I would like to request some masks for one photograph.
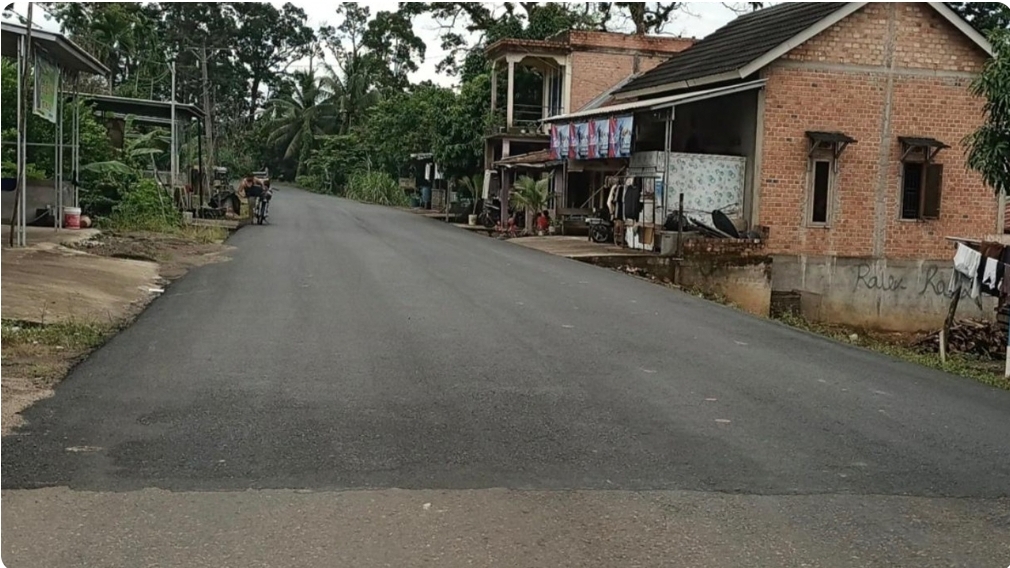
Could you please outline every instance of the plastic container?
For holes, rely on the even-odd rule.
[[[81,209],[76,207],[63,207],[63,227],[69,229],[80,229],[81,215]]]

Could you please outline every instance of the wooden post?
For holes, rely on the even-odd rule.
[[[942,328],[939,339],[940,343],[939,347],[940,351],[941,361],[945,363],[946,361],[949,335],[960,299],[963,287],[963,279],[958,276],[958,282],[950,302],[947,315]]]

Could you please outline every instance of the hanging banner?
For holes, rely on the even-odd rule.
[[[607,117],[600,119],[595,119],[591,124],[591,158],[606,158],[609,156],[610,140],[610,121]]]
[[[577,159],[577,139],[576,127],[574,123],[568,125],[569,136],[568,153],[567,155],[569,159]]]
[[[566,159],[569,155],[569,146],[570,148],[569,139],[570,129],[568,124],[556,125],[558,140],[558,159]]]
[[[610,131],[610,157],[630,157],[631,153],[631,143],[633,127],[633,116],[627,116],[611,118]]]
[[[58,68],[41,57],[35,57],[35,72],[33,113],[54,124],[57,122],[57,114],[60,73]]]
[[[590,137],[589,122],[575,123],[576,138],[577,142],[576,149],[576,157],[581,160],[590,158],[589,148]]]
[[[555,124],[550,125],[550,150],[549,155],[552,160],[559,160],[561,155],[560,150],[560,146],[559,127]]]

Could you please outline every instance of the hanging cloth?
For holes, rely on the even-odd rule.
[[[951,294],[955,293],[959,284],[963,287],[967,285],[970,297],[974,299],[978,297],[980,289],[981,274],[979,273],[982,257],[979,252],[961,243],[957,243],[957,251],[954,258],[954,268],[948,288],[948,292]]]

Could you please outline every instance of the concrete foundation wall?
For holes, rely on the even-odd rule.
[[[690,257],[680,261],[666,257],[653,256],[647,257],[629,257],[609,256],[578,259],[601,266],[612,268],[630,266],[643,270],[648,275],[667,282],[673,282],[677,278],[682,287],[708,295],[717,296],[750,313],[762,316],[769,316],[771,295],[771,261],[768,257],[700,256]]]
[[[811,320],[876,329],[899,331],[934,330],[942,324],[949,306],[948,285],[953,269],[951,261],[896,260],[850,257],[790,255],[773,257],[772,290],[786,292],[801,291],[801,310],[804,317]],[[964,296],[959,305],[957,316],[994,320],[996,299],[982,295],[977,302]]]
[[[53,180],[45,180],[35,181],[29,180],[26,189],[27,213],[26,217],[29,223],[34,219],[36,209],[51,207],[55,208],[56,198]],[[0,192],[0,215],[2,215],[2,224],[9,225],[15,198],[15,191]],[[64,206],[73,206],[73,188],[64,188]]]

